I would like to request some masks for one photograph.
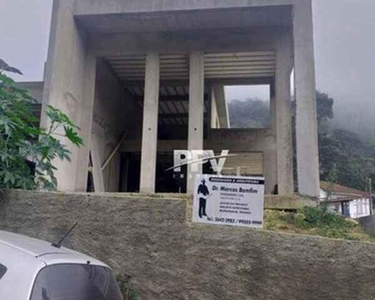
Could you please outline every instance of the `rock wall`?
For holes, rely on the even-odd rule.
[[[12,191],[1,195],[0,206],[0,229],[11,231],[50,241],[57,241],[75,221],[79,221],[79,225],[68,239],[66,246],[96,257],[106,262],[117,271],[131,275],[134,279],[136,288],[140,291],[141,299],[177,300],[182,299],[220,300],[225,299],[272,300],[276,299],[285,300],[375,299],[375,244],[352,242],[239,228],[206,226],[192,224],[186,221],[187,205],[187,198],[172,196],[110,195],[67,194]]]

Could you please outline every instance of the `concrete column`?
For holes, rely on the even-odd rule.
[[[100,156],[100,144],[96,134],[92,132],[91,143],[91,150],[92,168],[92,172],[94,185],[94,189],[95,193],[103,193],[105,192],[105,188],[104,179],[102,168],[102,164]]]
[[[190,58],[190,76],[189,99],[189,117],[188,140],[188,150],[203,150],[204,126],[204,52],[192,52]],[[193,193],[194,190],[195,176],[203,171],[202,170],[201,166],[188,166],[187,182],[187,193]],[[195,173],[194,168],[197,169]]]
[[[217,112],[220,125],[219,128],[230,128],[229,111],[225,96],[225,90],[223,85],[213,85],[213,91],[215,96]]]
[[[48,128],[49,122],[46,112],[48,105],[52,105],[68,115],[73,122],[81,128],[80,133],[84,140],[85,146],[79,149],[67,140],[56,135],[71,153],[71,162],[65,161],[55,160],[54,165],[58,170],[54,172],[58,182],[58,191],[86,191],[86,183],[87,177],[90,139],[95,82],[95,57],[89,54],[86,45],[86,38],[84,34],[78,30],[73,14],[74,9],[74,0],[55,0],[53,3],[52,18],[49,47],[45,78],[41,124],[42,128]]]
[[[276,136],[276,97],[275,84],[273,81],[270,85],[270,128],[273,134]]]
[[[274,189],[277,182],[277,156],[276,133],[276,101],[275,82],[270,83],[270,127],[272,134],[275,138],[275,142],[272,149],[265,149],[263,152],[263,171],[265,179],[265,193],[269,195]]]
[[[291,103],[290,80],[290,73],[292,62],[291,40],[286,36],[280,36],[277,46],[276,53],[276,74],[275,79],[276,113],[276,129],[277,151],[277,173],[278,191],[279,195],[292,195],[294,192],[293,167],[293,147],[291,117]]]
[[[157,145],[158,123],[159,100],[160,78],[160,57],[158,53],[154,52],[147,53],[146,63],[145,84],[144,103],[142,144],[141,167],[140,192],[147,193],[155,193],[156,164],[157,160]]]
[[[318,139],[317,128],[316,96],[314,56],[313,30],[312,17],[312,6],[311,1],[304,1],[294,6],[294,54],[295,76],[296,114],[296,133],[297,155],[298,187],[299,193],[305,195],[315,197],[319,197],[319,185],[320,187],[319,170]]]
[[[263,151],[263,171],[265,179],[265,194],[270,195],[274,189],[274,188],[277,183],[277,150],[275,149],[267,149]]]
[[[218,120],[218,116],[216,100],[214,91],[215,90],[211,89],[211,111],[210,115],[211,127],[212,129],[216,129],[219,128]]]
[[[77,191],[84,192],[86,191],[87,187],[89,154],[91,146],[92,128],[95,93],[96,72],[97,60],[95,56],[90,53],[89,52],[86,56],[85,74],[83,90],[81,110],[80,131],[80,135],[86,143],[78,150],[78,161],[76,173],[77,174],[75,190]]]

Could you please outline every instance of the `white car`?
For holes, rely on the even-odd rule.
[[[62,247],[58,244],[54,246],[46,242],[12,233],[0,231],[0,300],[121,300],[123,299],[116,281],[110,268],[105,264],[93,258]]]

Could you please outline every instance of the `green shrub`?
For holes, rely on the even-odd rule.
[[[119,285],[120,290],[123,296],[124,300],[139,300],[140,298],[139,292],[134,288],[132,277],[128,275],[124,274],[119,274],[116,278],[117,281]]]
[[[341,216],[329,211],[327,205],[322,205],[317,207],[305,207],[296,213],[289,213],[282,216],[283,221],[289,224],[291,224],[300,229],[313,231],[318,235],[333,238],[341,238],[350,239],[348,233],[354,228],[358,227],[358,225]]]

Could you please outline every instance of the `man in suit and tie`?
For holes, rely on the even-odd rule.
[[[202,218],[202,216],[206,216],[207,218],[206,209],[207,200],[208,198],[210,193],[208,188],[205,183],[206,182],[204,178],[199,186],[197,192],[199,199],[199,217]]]

